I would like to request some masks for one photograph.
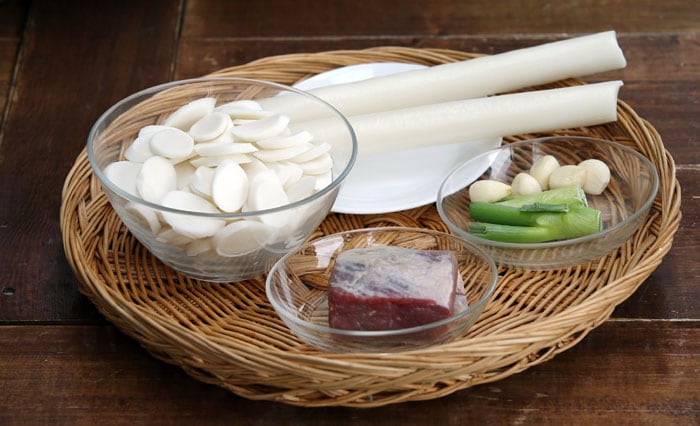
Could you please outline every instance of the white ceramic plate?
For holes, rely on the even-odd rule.
[[[435,202],[438,190],[443,180],[452,169],[469,158],[486,150],[500,145],[500,140],[489,139],[481,141],[475,141],[367,156],[359,158],[342,186],[332,211],[342,213],[369,214],[393,212],[417,207]],[[337,84],[363,80],[369,78],[422,68],[423,65],[399,63],[370,63],[349,66],[336,69],[316,75],[295,85],[297,89],[305,90]]]

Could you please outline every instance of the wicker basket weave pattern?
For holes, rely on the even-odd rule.
[[[64,184],[61,211],[61,226],[66,255],[79,280],[81,291],[122,331],[136,339],[157,358],[179,366],[198,380],[222,386],[243,397],[276,401],[303,406],[323,406],[336,405],[366,407],[437,398],[474,385],[499,380],[547,360],[576,344],[603,321],[654,271],[669,250],[680,221],[680,187],[676,179],[674,162],[654,128],[620,100],[617,123],[545,134],[571,134],[611,139],[643,152],[657,167],[660,177],[659,194],[643,227],[617,251],[591,264],[554,271],[526,272],[501,268],[497,291],[477,323],[465,336],[451,343],[400,354],[332,354],[318,351],[299,341],[283,324],[266,299],[262,277],[238,283],[218,284],[193,280],[162,265],[126,229],[109,204],[91,170],[85,151],[79,155]],[[332,68],[366,62],[406,62],[430,65],[471,58],[478,55],[448,50],[383,47],[362,50],[276,56],[221,70],[214,75],[256,78],[290,84]],[[329,214],[311,238],[351,229],[382,226],[424,227],[448,232],[432,205],[394,213],[369,215]],[[545,86],[551,88],[583,83],[572,79]],[[505,138],[506,143],[544,134]]]

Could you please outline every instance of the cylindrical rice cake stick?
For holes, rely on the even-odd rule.
[[[512,91],[536,85],[549,83],[567,78],[578,77],[625,67],[626,61],[617,41],[615,31],[603,32],[482,57],[384,76],[361,81],[318,88],[309,91],[332,105],[345,115],[355,115],[484,96]],[[309,101],[296,96],[292,97],[279,96],[259,101],[264,109],[286,114],[294,121],[318,118],[321,111]]]
[[[616,121],[617,96],[623,81],[606,82],[561,88],[526,92],[428,105],[347,117],[356,134],[359,147],[359,155],[367,155],[505,136],[593,125]],[[343,128],[335,121],[323,119],[289,124],[293,131],[307,130],[317,140],[329,141],[343,136]]]

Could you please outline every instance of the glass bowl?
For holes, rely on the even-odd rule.
[[[499,265],[510,267],[535,270],[546,270],[567,267],[596,260],[620,246],[640,227],[647,215],[657,193],[659,181],[656,169],[646,157],[634,150],[616,142],[587,137],[573,136],[552,136],[511,143],[476,156],[452,170],[440,187],[437,199],[437,207],[440,216],[451,232],[485,249]],[[509,243],[488,240],[469,233],[470,213],[469,186],[478,179],[491,179],[510,184],[518,173],[528,171],[534,162],[545,155],[554,155],[561,165],[576,164],[587,159],[599,159],[607,164],[611,173],[610,183],[601,195],[587,195],[588,205],[601,211],[602,221],[602,230],[594,234],[572,239],[540,243]]]
[[[263,274],[282,256],[302,244],[325,218],[336,199],[341,184],[353,166],[357,153],[357,142],[353,131],[344,116],[324,101],[296,89],[271,82],[240,78],[210,78],[206,77],[172,82],[143,90],[118,102],[104,113],[91,128],[87,143],[87,152],[91,166],[116,213],[130,231],[151,253],[165,264],[190,277],[209,281],[222,282],[238,281]],[[126,151],[144,127],[163,123],[172,113],[190,102],[204,98],[214,98],[217,106],[237,100],[253,100],[261,102],[282,97],[315,107],[318,116],[327,119],[329,124],[341,129],[332,140],[324,140],[330,145],[331,173],[326,173],[325,186],[309,196],[288,204],[265,209],[228,213],[218,210],[202,212],[170,208],[143,199],[108,178],[105,169],[111,163],[124,159]],[[182,235],[172,223],[198,223],[206,232]],[[220,237],[219,231],[227,228],[225,237]],[[289,122],[289,128],[300,123]],[[217,229],[217,234],[211,235],[211,229]],[[215,243],[226,240],[226,245],[220,244]],[[275,109],[264,108],[270,113]]]
[[[335,352],[393,352],[410,350],[447,342],[465,334],[477,319],[495,290],[497,279],[496,266],[489,256],[477,246],[456,236],[427,229],[396,227],[362,229],[338,233],[314,240],[287,254],[276,263],[267,276],[266,291],[270,303],[284,322],[300,339],[321,350]],[[446,250],[454,253],[464,290],[463,299],[457,299],[455,303],[466,302],[460,309],[455,309],[451,317],[427,324],[402,329],[361,331],[332,328],[329,324],[329,281],[338,255],[351,249],[381,246],[389,246],[420,250]]]

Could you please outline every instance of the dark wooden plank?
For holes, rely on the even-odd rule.
[[[339,0],[332,3],[305,0],[293,2],[278,0],[262,2],[241,2],[197,0],[187,2],[187,17],[183,33],[185,37],[270,37],[393,36],[417,35],[426,36],[450,36],[466,34],[539,33],[584,33],[614,28],[624,32],[673,32],[698,30],[700,23],[700,6],[694,1],[676,0],[662,2],[619,0],[611,4],[590,0],[574,2],[522,1],[515,0],[499,1],[476,1],[464,2],[445,0],[432,0],[429,7],[421,0],[358,3],[352,0]]]
[[[29,5],[29,1],[19,0],[5,0],[0,2],[0,39],[6,38],[15,39],[19,39],[23,31],[25,22],[26,15]]]
[[[700,318],[700,307],[697,302],[700,292],[697,285],[700,275],[700,258],[697,254],[700,247],[698,240],[698,223],[700,223],[700,200],[695,189],[700,187],[700,169],[696,166],[682,166],[676,173],[682,189],[681,208],[682,215],[681,225],[673,241],[673,247],[662,263],[640,287],[637,291],[618,307],[613,316],[625,318],[677,318],[696,319]]]
[[[0,271],[2,292],[8,296],[0,297],[0,321],[77,319],[96,316],[93,307],[77,293],[74,275],[65,261],[59,229],[58,213],[63,181],[76,156],[85,144],[90,127],[100,114],[114,102],[135,91],[170,79],[179,19],[180,6],[178,1],[163,2],[114,1],[80,1],[67,5],[62,2],[36,2],[31,9],[15,91],[15,99],[5,124],[0,153],[3,163],[0,174],[3,190],[0,194],[0,242]]]
[[[10,90],[12,78],[17,60],[21,37],[25,22],[28,3],[17,0],[0,2],[0,136],[2,133],[2,128],[4,120],[5,112],[10,94]]]
[[[178,368],[156,361],[132,341],[107,326],[5,326],[0,329],[0,391],[0,424],[122,424],[152,422],[163,424],[221,423],[250,424],[356,424],[379,425],[464,424],[569,424],[574,417],[577,424],[693,424],[700,417],[700,389],[697,384],[700,361],[700,322],[633,322],[617,321],[607,323],[595,330],[578,345],[549,361],[503,380],[461,391],[440,399],[387,406],[369,410],[360,410],[336,407],[313,409],[298,408],[277,403],[245,400],[217,387],[203,384],[188,377]]]
[[[0,129],[2,129],[4,118],[5,108],[7,107],[12,79],[13,73],[15,68],[19,44],[18,40],[10,40],[0,39]]]
[[[272,40],[268,39],[252,40],[228,39],[201,39],[183,38],[180,43],[175,74],[176,79],[181,79],[201,76],[231,66],[244,64],[257,59],[272,56],[299,53],[319,52],[343,49],[361,49],[385,45],[385,41],[376,39],[310,40],[306,39],[292,40]],[[410,37],[392,40],[392,45],[409,45],[411,41]]]

